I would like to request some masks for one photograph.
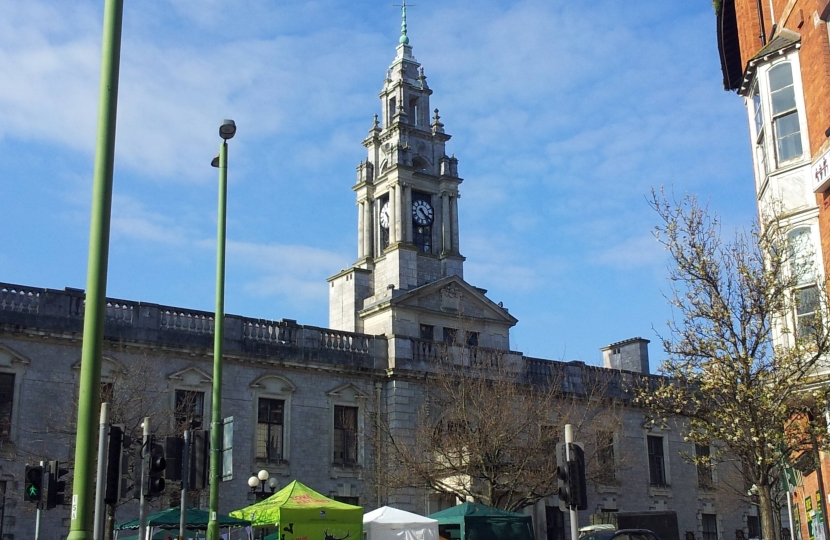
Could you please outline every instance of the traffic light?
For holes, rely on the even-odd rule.
[[[193,430],[191,434],[191,441],[188,468],[189,490],[196,490],[203,489],[207,486],[208,460],[209,439],[207,430]]]
[[[164,473],[166,468],[165,449],[163,444],[156,442],[155,436],[151,436],[149,443],[149,470],[147,484],[146,496],[151,497],[156,497],[162,494],[165,488],[165,484]]]
[[[61,468],[59,461],[49,461],[49,468],[48,481],[46,489],[47,494],[46,505],[46,509],[53,509],[59,504],[65,504],[65,499],[66,481],[60,479],[70,471],[66,468]]]
[[[43,467],[26,465],[25,470],[25,480],[24,501],[29,502],[40,503],[42,494],[43,474]]]
[[[115,504],[119,501],[121,493],[122,461],[124,437],[124,430],[123,426],[117,425],[111,425],[109,428],[108,445],[106,457],[106,469],[104,498],[104,502],[108,504]]]
[[[166,462],[165,479],[173,481],[181,481],[183,474],[183,461],[184,441],[183,437],[177,436],[167,436],[165,439],[165,452]]]
[[[575,443],[570,443],[570,458],[568,461],[568,483],[570,499],[569,504],[579,510],[583,510],[587,509],[587,496],[584,451],[582,447]]]
[[[570,468],[565,456],[565,443],[558,443],[556,448],[557,456],[557,466],[556,470],[558,487],[557,493],[559,501],[559,507],[561,511],[568,511],[571,503],[571,495],[569,477]]]

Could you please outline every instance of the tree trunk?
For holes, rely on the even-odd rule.
[[[763,486],[756,486],[758,491],[760,518],[763,538],[773,540],[777,538],[775,526],[774,514],[771,493],[771,488],[768,484]]]

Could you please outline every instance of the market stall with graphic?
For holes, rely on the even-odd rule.
[[[233,517],[249,520],[255,528],[278,528],[279,540],[362,540],[363,508],[330,499],[295,480],[279,491],[263,501],[229,513]]]

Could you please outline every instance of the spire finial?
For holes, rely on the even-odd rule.
[[[401,7],[402,20],[401,29],[401,35],[399,41],[400,44],[409,45],[409,39],[407,35],[407,15],[406,11],[407,5],[405,0],[403,0],[401,5],[392,5],[395,7]],[[409,7],[414,6],[413,4]]]

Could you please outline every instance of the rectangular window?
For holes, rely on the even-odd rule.
[[[284,401],[276,399],[258,398],[258,405],[257,441],[256,458],[268,462],[278,463],[283,460],[284,412]]]
[[[470,347],[477,347],[479,343],[479,333],[477,332],[469,332],[467,335],[467,346]]]
[[[648,456],[650,480],[650,484],[654,486],[667,486],[665,470],[663,442],[663,437],[649,435],[647,438]]]
[[[772,111],[774,134],[777,146],[778,158],[779,163],[798,157],[802,155],[802,148],[799,121],[798,117],[792,71],[790,63],[782,63],[769,70],[769,82],[772,106]]]
[[[718,540],[717,522],[717,518],[716,514],[708,514],[705,513],[701,514],[702,520],[702,540]]]
[[[7,373],[0,373],[0,440],[7,440],[10,436],[11,432],[12,410],[14,391],[15,375]]]
[[[710,447],[707,445],[703,445],[695,444],[695,450],[697,461],[698,485],[700,489],[709,490],[713,489],[714,485],[713,480],[713,471],[712,464],[710,460],[711,456]]]
[[[795,290],[795,294],[797,325],[797,332],[801,335],[810,335],[815,334],[817,325],[819,322],[818,304],[819,306],[818,289],[816,285]]]
[[[422,324],[420,326],[420,339],[427,340],[434,340],[434,326],[430,325]]]
[[[443,342],[452,345],[456,345],[456,337],[457,329],[444,327],[443,330]]]
[[[334,452],[333,461],[335,465],[344,466],[356,466],[358,463],[357,459],[358,453],[357,427],[358,421],[358,407],[334,406]]]
[[[749,539],[757,539],[761,538],[760,520],[758,516],[747,516],[747,523],[748,535]]]
[[[616,469],[613,432],[609,431],[599,431],[596,435],[597,480],[599,484],[608,485],[613,485],[616,481],[615,469]]]
[[[763,179],[769,171],[768,167],[765,143],[765,137],[764,122],[761,98],[757,80],[752,91],[752,98],[754,111],[756,146],[756,161]]]
[[[178,430],[182,431],[186,429],[198,429],[203,425],[204,413],[204,392],[198,391],[176,390],[175,395],[175,417]]]

